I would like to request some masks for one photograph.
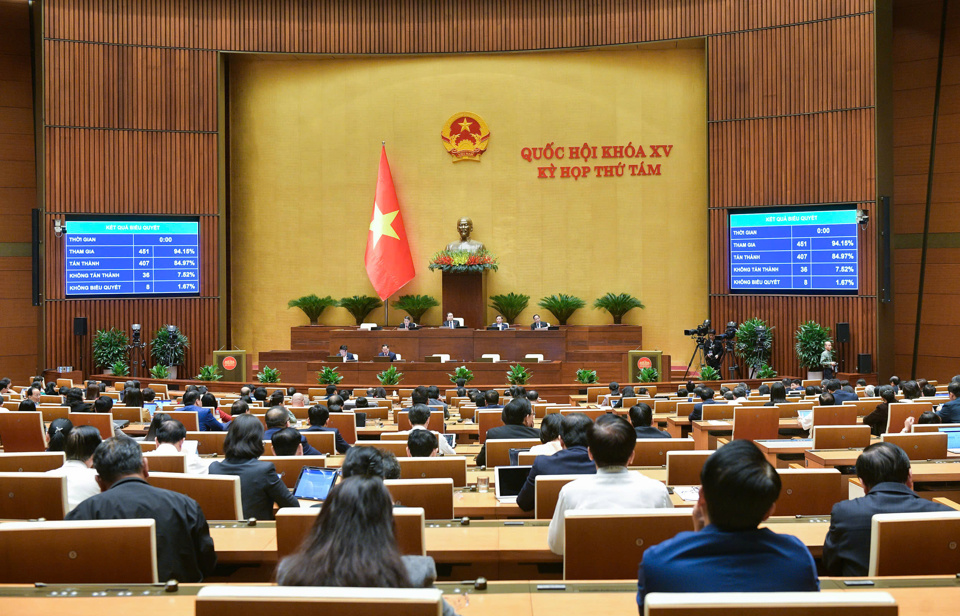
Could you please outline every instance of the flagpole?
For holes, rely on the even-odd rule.
[[[388,324],[389,297],[389,296],[384,299],[384,321],[383,325],[385,328]],[[382,148],[385,148],[385,140],[382,140]]]

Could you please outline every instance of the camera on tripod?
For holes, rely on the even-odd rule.
[[[724,333],[715,336],[715,339],[722,340],[732,340],[736,337],[738,329],[738,324],[732,321],[727,323]]]
[[[703,337],[709,334],[715,334],[715,330],[710,328],[711,322],[708,318],[700,325],[693,329],[688,329],[684,330],[684,335],[694,337]]]

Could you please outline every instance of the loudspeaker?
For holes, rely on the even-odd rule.
[[[74,336],[83,336],[87,335],[88,330],[86,317],[76,317],[73,324],[74,332]]]
[[[862,353],[858,355],[858,373],[864,374],[868,374],[873,372],[872,360],[872,355],[868,353]]]
[[[836,323],[836,341],[839,343],[846,343],[850,342],[850,328],[849,323],[844,322],[842,323]]]

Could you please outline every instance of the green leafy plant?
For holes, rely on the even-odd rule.
[[[507,294],[495,295],[490,297],[491,302],[490,307],[503,316],[504,320],[508,323],[513,323],[527,307],[531,296],[523,294],[517,294],[512,292]]]
[[[465,366],[462,366],[455,369],[453,373],[448,375],[450,378],[450,382],[455,383],[462,378],[467,384],[474,379],[474,373]]]
[[[165,366],[179,366],[183,364],[185,360],[185,352],[189,347],[189,341],[186,335],[182,333],[178,328],[171,332],[165,324],[154,335],[151,345],[151,356],[154,361]]]
[[[222,380],[223,376],[218,366],[216,365],[203,365],[200,369],[200,373],[195,378],[196,380],[209,381],[217,381]]]
[[[559,325],[566,325],[568,321],[577,310],[586,307],[586,302],[578,297],[561,293],[544,297],[538,302],[538,306],[554,315],[557,320]]]
[[[403,377],[403,373],[399,372],[395,366],[390,366],[389,368],[377,374],[376,376],[381,385],[385,387],[390,386],[398,385]]]
[[[755,317],[742,322],[738,329],[734,351],[737,357],[745,361],[748,367],[752,370],[769,363],[772,352],[772,346],[775,328],[770,326],[762,319]],[[761,337],[761,331],[765,332]]]
[[[632,309],[637,308],[644,309],[645,307],[639,299],[627,293],[616,294],[612,293],[608,293],[594,301],[594,308],[605,310],[612,315],[614,324],[621,324],[623,316]]]
[[[328,366],[325,366],[318,372],[317,379],[318,384],[334,385],[338,384],[344,379],[343,375],[339,374],[336,368]]]
[[[263,370],[257,373],[257,378],[260,383],[279,383],[281,375],[279,369],[275,369],[264,366]]]
[[[720,380],[721,376],[720,372],[716,369],[710,366],[703,365],[700,369],[699,376],[700,374],[700,380],[705,381],[715,381]]]
[[[765,379],[776,378],[778,375],[777,371],[767,364],[763,364],[760,368],[757,373],[756,378],[761,379]]]
[[[638,371],[638,378],[639,382],[649,383],[650,382],[655,382],[659,380],[659,374],[656,368],[649,367],[647,368],[643,368]]]
[[[432,296],[428,295],[404,295],[399,297],[396,301],[392,302],[393,307],[409,314],[414,323],[420,323],[423,316],[429,309],[440,305],[438,301]]]
[[[118,376],[129,376],[129,367],[127,363],[123,360],[119,360],[114,362],[111,367],[113,375]]]
[[[320,316],[327,307],[336,306],[338,301],[330,296],[320,297],[315,294],[310,294],[288,301],[288,308],[298,308],[302,310],[308,318],[311,325],[317,325]]]
[[[125,331],[116,328],[112,328],[107,330],[97,330],[93,339],[93,356],[94,362],[98,367],[105,368],[111,367],[115,363],[125,359],[127,355],[127,347],[129,344],[129,339]]]
[[[508,383],[512,385],[524,385],[529,381],[532,376],[532,372],[525,368],[524,366],[518,364],[516,365],[510,366],[510,368],[506,373]]]
[[[153,378],[158,379],[165,379],[169,377],[169,371],[167,367],[161,364],[158,364],[150,368],[150,373]]]
[[[597,374],[595,370],[582,369],[578,369],[576,373],[576,379],[578,383],[586,384],[597,383],[598,379]]]
[[[355,319],[357,326],[363,323],[370,312],[383,305],[382,301],[378,298],[373,296],[362,296],[356,295],[342,298],[338,301],[337,305],[347,310]]]
[[[817,370],[821,368],[820,360],[826,341],[832,341],[829,327],[825,327],[811,320],[800,325],[795,334],[795,350],[801,366],[813,370]]]

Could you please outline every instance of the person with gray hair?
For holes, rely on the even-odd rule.
[[[205,516],[196,501],[179,493],[154,487],[148,484],[148,464],[142,455],[140,444],[126,436],[105,439],[97,448],[93,456],[93,465],[98,474],[96,480],[103,492],[85,500],[66,516],[66,520],[111,520],[148,518],[156,521],[157,571],[159,580],[176,580],[180,582],[201,582],[206,575],[211,575],[216,565],[216,554]]]

